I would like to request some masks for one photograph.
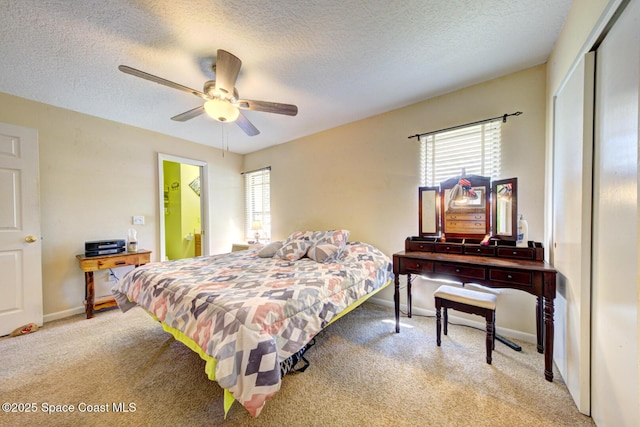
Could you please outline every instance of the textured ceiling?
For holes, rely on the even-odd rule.
[[[545,62],[562,27],[572,0],[345,0],[341,1],[261,0],[0,0],[0,92],[6,93],[178,137],[239,153],[247,153],[411,104],[447,92]],[[124,64],[201,91],[204,82],[215,77],[211,69],[217,49],[227,50],[244,61],[236,85],[241,98],[296,104],[300,108],[296,118],[247,110],[244,115],[261,131],[260,135],[248,138],[236,124],[220,124],[204,115],[183,123],[169,118],[202,104],[200,99],[192,95],[119,72],[117,66]]]

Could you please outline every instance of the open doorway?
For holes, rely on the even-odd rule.
[[[207,228],[208,209],[206,185],[207,181],[207,166],[206,162],[163,154],[158,154],[159,183],[160,253],[161,260],[172,260],[204,255],[208,253],[207,239],[204,238]]]

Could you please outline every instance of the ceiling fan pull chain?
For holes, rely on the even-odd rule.
[[[225,125],[221,124],[221,150],[223,159],[225,157],[224,144],[224,126]]]
[[[228,132],[225,128],[225,136],[226,150],[229,151],[228,133]],[[226,124],[223,124],[223,127],[226,127]]]

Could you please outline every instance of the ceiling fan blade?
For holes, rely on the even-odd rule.
[[[204,99],[208,99],[208,97],[203,93],[199,91],[162,78],[156,76],[136,69],[125,65],[121,65],[117,68],[122,72],[138,77],[160,84],[192,94]]]
[[[237,107],[241,109],[257,111],[280,114],[292,116],[296,116],[298,112],[298,108],[296,105],[271,102],[264,101],[248,100],[239,100],[236,104]]]
[[[205,106],[200,106],[185,112],[177,115],[173,117],[171,117],[171,120],[183,122],[189,120],[198,116],[204,113],[205,112],[204,107]]]
[[[260,133],[258,129],[241,113],[243,112],[238,112],[240,113],[237,119],[236,120],[237,125],[249,136],[254,136],[259,134]]]
[[[236,81],[242,64],[241,60],[234,55],[224,50],[220,49],[217,52],[215,68],[215,85],[216,89],[229,96],[233,96]]]

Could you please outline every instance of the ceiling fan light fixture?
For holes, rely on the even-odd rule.
[[[218,48],[215,67],[216,80],[209,80],[204,83],[202,92],[125,65],[117,66],[121,72],[191,94],[201,99],[205,102],[197,107],[172,117],[170,119],[179,122],[185,122],[206,113],[210,117],[219,122],[235,122],[247,136],[256,136],[261,132],[239,111],[242,109],[293,116],[297,115],[299,109],[295,105],[253,100],[240,100],[238,90],[234,87],[242,64],[241,60],[234,55]]]
[[[207,114],[214,119],[221,122],[232,122],[236,120],[239,116],[239,110],[229,102],[218,99],[214,99],[208,101],[204,103],[204,108]]]

